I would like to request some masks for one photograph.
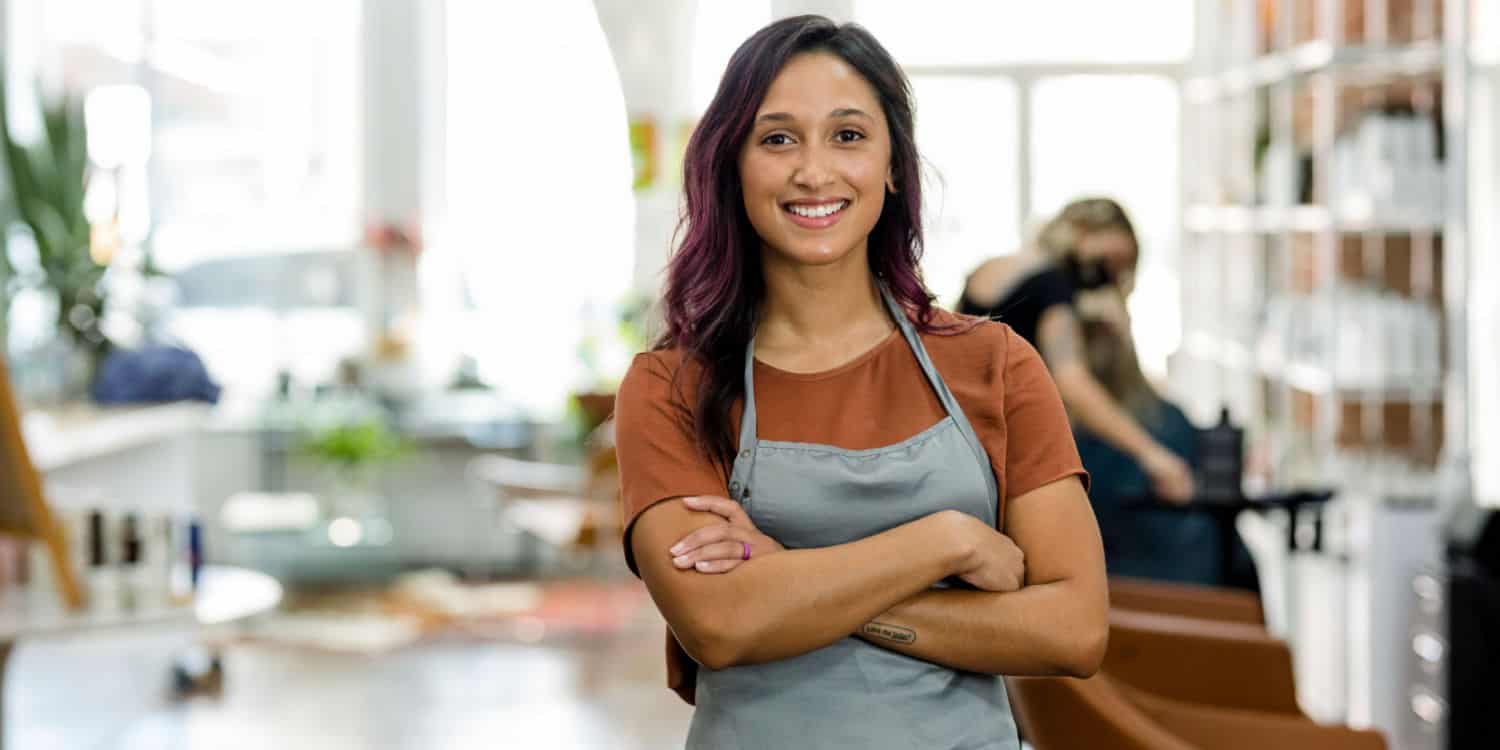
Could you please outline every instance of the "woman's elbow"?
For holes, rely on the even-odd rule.
[[[1082,627],[1066,647],[1066,651],[1059,665],[1066,676],[1084,679],[1091,677],[1100,669],[1108,647],[1108,629],[1107,620]]]
[[[715,637],[703,640],[697,644],[696,653],[689,651],[699,663],[704,667],[711,670],[720,670],[740,665],[743,661],[743,651],[733,639],[719,637]]]
[[[741,665],[746,662],[751,639],[732,617],[708,617],[696,618],[678,633],[678,638],[687,653],[701,665],[711,670],[718,670]]]

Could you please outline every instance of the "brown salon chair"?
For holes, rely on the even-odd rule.
[[[1161,582],[1129,577],[1111,576],[1109,580],[1110,607],[1127,610],[1264,626],[1265,620],[1260,598],[1255,594],[1243,590],[1209,586]]]
[[[1167,731],[1138,709],[1104,676],[1098,675],[1087,680],[1059,677],[1005,677],[1005,683],[1017,723],[1028,744],[1035,750],[1070,750],[1074,748],[1108,748],[1112,750],[1194,750],[1195,746]]]
[[[1385,750],[1386,745],[1379,733],[1319,725],[1302,717],[1194,705],[1157,697],[1123,686],[1104,673],[1086,680],[1058,677],[1013,677],[1005,678],[1018,721],[1028,742],[1037,750],[1072,750],[1078,748],[1107,748],[1115,750],[1303,750]]]
[[[1385,750],[1387,745],[1381,733],[1371,730],[1357,730],[1342,726],[1323,725],[1304,717],[1201,705],[1169,699],[1121,686],[1129,701],[1152,720],[1172,734],[1189,742],[1192,746],[1220,750],[1262,750],[1269,747],[1278,750],[1316,749],[1321,750]]]
[[[1259,625],[1111,608],[1109,646],[1101,669],[1119,683],[1167,699],[1177,700],[1200,705],[1303,717],[1297,700],[1291,651],[1285,643],[1271,636]]]

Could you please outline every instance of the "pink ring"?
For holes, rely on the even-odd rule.
[[[748,542],[742,542],[742,546],[743,550],[742,561],[748,561],[751,557],[751,548]]]

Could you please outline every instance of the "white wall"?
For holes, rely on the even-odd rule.
[[[662,0],[645,4],[630,0],[595,0],[595,8],[612,51],[630,119],[648,118],[655,121],[660,170],[652,187],[636,191],[636,237],[633,282],[637,290],[653,295],[662,281],[661,271],[667,260],[681,200],[681,177],[669,155],[678,142],[677,130],[681,123],[696,115],[691,104],[691,61],[693,20],[699,9],[699,0]]]

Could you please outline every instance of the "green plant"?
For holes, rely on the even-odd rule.
[[[108,343],[99,328],[106,304],[99,284],[107,268],[96,262],[91,254],[90,225],[83,207],[88,170],[87,137],[83,111],[77,102],[67,96],[43,105],[41,137],[33,144],[21,144],[9,130],[10,117],[4,71],[0,69],[0,129],[13,206],[35,240],[38,263],[46,285],[58,296],[57,326],[59,331],[88,352],[93,365],[107,351]],[[0,275],[9,277],[14,269],[0,269]]]
[[[404,457],[409,449],[404,440],[378,418],[366,418],[355,421],[331,425],[312,431],[301,444],[302,454],[332,468],[346,479],[361,479],[366,472]]]

